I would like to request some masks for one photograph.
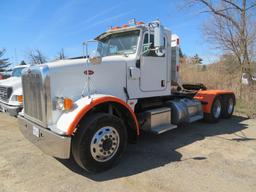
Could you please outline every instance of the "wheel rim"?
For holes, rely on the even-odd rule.
[[[233,111],[234,106],[234,102],[232,98],[229,98],[228,101],[228,106],[227,110],[228,114],[231,114]]]
[[[96,161],[100,162],[104,162],[110,160],[116,153],[119,147],[120,142],[120,138],[119,134],[115,128],[113,127],[103,127],[97,131],[94,135],[91,141],[91,145],[90,148],[92,156]]]
[[[214,103],[213,110],[213,114],[216,119],[218,119],[220,117],[221,111],[221,104],[219,100],[216,100]]]

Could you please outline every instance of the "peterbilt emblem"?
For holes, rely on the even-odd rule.
[[[84,73],[86,75],[93,75],[94,73],[94,71],[92,70],[85,70]]]
[[[32,72],[31,69],[28,69],[27,72],[29,74]]]

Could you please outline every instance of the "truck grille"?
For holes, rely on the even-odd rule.
[[[12,93],[12,88],[10,87],[6,87],[0,86],[0,100],[7,101],[8,101]]]
[[[41,67],[37,66],[39,67],[32,67],[24,71],[22,77],[22,83],[24,102],[24,115],[29,119],[45,127],[50,123],[51,119],[51,105],[50,86],[50,82],[48,74],[48,68],[47,66]]]

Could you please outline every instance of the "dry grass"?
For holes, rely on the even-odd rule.
[[[192,64],[184,60],[181,64],[180,70],[181,76],[183,83],[202,83],[206,85],[208,89],[225,89],[232,90],[235,94],[237,99],[236,112],[237,113],[243,114],[251,118],[256,117],[256,85],[246,86],[245,85],[241,87],[239,71],[239,68],[237,67],[230,70],[230,67],[222,63],[215,64],[209,65],[205,67],[196,65],[197,64]]]

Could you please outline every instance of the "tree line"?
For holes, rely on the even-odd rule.
[[[214,1],[210,0],[185,0],[185,3],[189,6],[195,6],[199,7],[200,12],[204,13],[208,13],[210,17],[204,25],[203,32],[210,44],[214,46],[225,54],[232,55],[239,64],[240,72],[241,74],[246,73],[251,76],[255,69],[256,51],[256,14],[255,16],[256,8],[256,0],[218,0]]]
[[[27,53],[28,63],[31,65],[39,65],[45,63],[49,61],[47,57],[38,49],[33,49],[35,50],[32,50]],[[10,69],[9,69],[12,63],[11,63],[9,58],[5,57],[6,51],[6,49],[2,48],[4,49],[0,49],[0,73],[2,73],[10,71]],[[66,57],[62,48],[61,50],[57,55],[54,60],[58,60],[65,59]],[[15,63],[15,65],[27,65],[27,63],[23,60],[19,63]]]

